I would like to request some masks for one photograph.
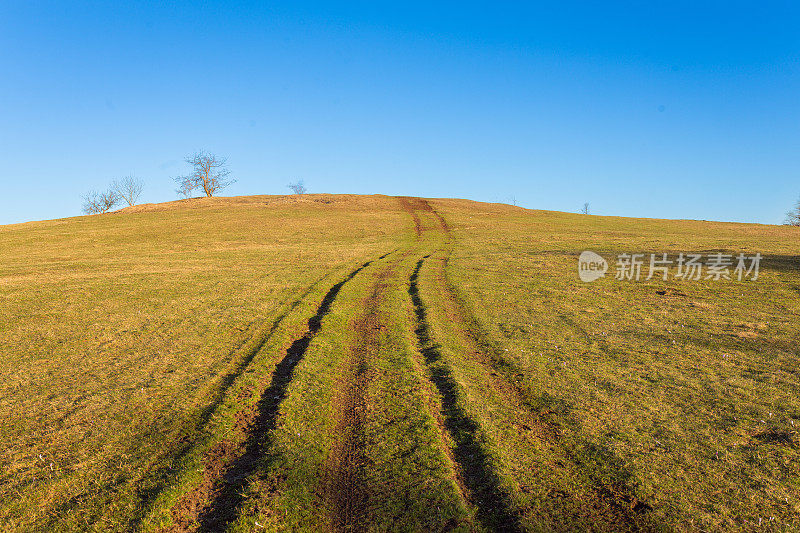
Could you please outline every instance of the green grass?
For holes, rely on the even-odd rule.
[[[524,530],[751,529],[758,525],[776,530],[800,528],[798,347],[800,290],[800,243],[796,229],[774,226],[582,216],[463,201],[312,195],[191,200],[136,208],[113,214],[0,227],[0,453],[0,527],[24,531],[145,530]],[[765,256],[758,281],[618,281],[611,275],[587,285],[577,278],[577,255],[588,248],[612,260],[617,253],[760,252]]]
[[[460,203],[443,202],[441,210],[456,229],[456,245],[450,267],[451,278],[479,322],[507,352],[504,356],[524,372],[524,386],[558,405],[557,421],[573,442],[584,442],[608,457],[640,499],[654,508],[648,514],[652,523],[685,529],[748,529],[761,522],[775,528],[798,527],[798,427],[800,423],[797,334],[800,287],[797,232],[790,228],[735,224],[607,218],[508,209],[504,218],[490,211],[465,213]],[[607,278],[585,285],[576,276],[577,254],[586,249],[604,253],[607,258],[623,252],[760,252],[766,256],[759,281],[657,281],[625,282]],[[673,288],[663,296],[656,292]]]
[[[394,201],[379,198],[323,203],[311,200],[298,203],[256,198],[245,203],[225,200],[192,202],[195,209],[171,208],[3,227],[0,234],[1,268],[0,357],[0,460],[3,466],[0,481],[0,523],[23,530],[57,523],[68,529],[126,527],[127,517],[138,508],[141,477],[170,463],[165,448],[182,448],[182,439],[193,439],[202,413],[215,397],[222,378],[237,361],[238,347],[315,281],[391,248],[410,223]]]

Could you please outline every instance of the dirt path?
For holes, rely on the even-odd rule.
[[[279,407],[285,396],[287,387],[293,377],[294,370],[302,359],[311,341],[320,329],[324,318],[343,286],[371,263],[371,260],[349,273],[347,277],[335,285],[326,293],[315,314],[309,319],[307,331],[291,344],[281,361],[277,364],[269,385],[262,393],[255,409],[238,414],[236,423],[244,438],[239,444],[225,440],[208,452],[204,460],[205,466],[202,481],[177,503],[172,512],[176,531],[221,531],[237,517],[239,507],[242,502],[242,490],[249,475],[253,472],[266,448],[268,433],[274,426]]]
[[[423,230],[422,222],[419,216],[416,212],[415,205],[415,199],[408,197],[397,197],[401,205],[412,218],[414,225],[415,233],[418,239],[419,239],[422,234]]]
[[[445,233],[449,234],[450,230],[444,218],[439,213],[434,210],[427,200],[421,198],[411,197],[397,197],[401,205],[408,213],[412,217],[418,241],[426,231],[437,233],[440,228],[435,226],[431,227],[425,225],[420,213],[433,215],[436,219],[440,227],[444,229]]]
[[[418,348],[429,371],[429,378],[440,395],[442,407],[442,416],[438,418],[441,432],[447,432],[455,445],[448,457],[454,463],[463,497],[477,508],[477,519],[485,529],[512,532],[521,531],[519,518],[513,510],[509,497],[499,486],[499,477],[492,466],[487,452],[479,438],[480,429],[478,423],[465,412],[457,385],[450,368],[443,360],[438,346],[432,339],[426,310],[419,293],[418,277],[423,264],[429,255],[419,260],[409,279],[409,294],[413,302],[417,325],[415,332],[418,340]]]
[[[627,486],[625,471],[618,471],[618,461],[603,450],[570,431],[576,424],[571,420],[562,420],[565,406],[552,404],[555,399],[535,394],[524,382],[525,371],[507,358],[471,315],[456,288],[448,278],[447,273],[451,250],[449,246],[443,246],[437,251],[438,259],[435,263],[437,300],[445,306],[452,331],[458,332],[466,349],[463,355],[484,366],[493,388],[507,398],[508,405],[520,406],[515,412],[515,426],[529,438],[545,441],[546,445],[559,450],[565,462],[590,484],[581,496],[570,494],[556,494],[559,499],[582,498],[575,505],[584,514],[579,518],[588,523],[594,523],[601,530],[633,531],[653,529],[646,516],[650,506],[636,498],[631,487]],[[431,210],[440,223],[441,231],[450,238],[451,231],[444,218],[435,210]],[[587,465],[587,456],[591,462],[604,463],[602,467],[609,479],[600,479],[594,469],[596,464]]]
[[[169,451],[154,460],[152,464],[162,464],[173,465],[178,464],[193,450],[193,443],[190,436],[199,434],[206,426],[214,413],[223,402],[231,387],[250,365],[255,357],[267,343],[281,324],[322,281],[325,275],[307,287],[269,323],[254,330],[250,338],[246,338],[235,350],[238,354],[228,372],[221,377],[209,403],[200,412],[194,425],[179,439],[180,445],[176,448],[167,447]],[[145,490],[139,493],[137,508],[127,526],[129,530],[138,530],[143,517],[158,494],[167,487],[169,478],[174,474],[171,468],[165,467],[158,470],[149,470],[146,477],[155,481]],[[251,324],[250,329],[256,325]]]
[[[366,390],[370,380],[370,362],[380,348],[380,334],[386,327],[386,318],[381,309],[384,296],[398,265],[411,252],[407,251],[389,263],[377,276],[361,306],[364,311],[351,323],[357,339],[352,348],[341,391],[337,400],[339,417],[336,428],[337,439],[333,446],[325,469],[327,478],[325,496],[332,513],[331,519],[334,531],[365,531],[368,525],[367,518],[370,497],[365,474],[368,464],[365,456],[364,425],[367,412]]]
[[[432,417],[437,423],[443,455],[455,476],[461,498],[475,509],[475,525],[490,531],[521,531],[529,510],[521,510],[508,487],[520,481],[499,461],[494,445],[471,408],[455,370],[463,371],[458,361],[466,361],[482,375],[480,380],[508,408],[496,424],[515,428],[520,454],[532,453],[536,449],[556,450],[559,465],[586,482],[579,495],[555,490],[544,508],[552,512],[578,513],[576,524],[595,524],[599,530],[648,530],[644,517],[649,507],[632,496],[633,492],[616,474],[613,459],[605,466],[613,481],[598,477],[594,464],[585,464],[585,452],[600,460],[605,460],[574,428],[547,397],[536,396],[524,381],[525,372],[504,354],[474,318],[447,274],[453,236],[445,218],[424,199],[401,197],[397,199],[413,220],[415,241],[383,263],[376,273],[349,324],[354,338],[347,350],[347,357],[333,401],[336,406],[335,436],[324,464],[320,490],[333,531],[367,531],[379,515],[381,498],[370,485],[371,465],[365,431],[370,411],[369,389],[375,375],[374,365],[386,345],[386,331],[395,311],[388,309],[387,294],[406,284],[413,311],[418,363],[415,367],[439,401]],[[236,422],[240,439],[224,441],[207,452],[202,480],[172,508],[176,531],[223,531],[239,517],[248,480],[263,463],[279,410],[297,367],[343,286],[373,261],[361,265],[327,292],[303,334],[294,340],[276,367],[255,408],[240,413]],[[431,314],[446,322],[440,326],[464,348],[463,353],[443,353],[433,334]],[[431,283],[420,284],[422,266],[432,269]],[[538,472],[539,479],[547,479],[547,472]],[[241,373],[244,367],[236,367],[233,377]],[[243,360],[253,360],[257,349]],[[403,264],[407,274],[397,272]],[[560,524],[570,524],[571,515]],[[430,290],[428,298],[420,293]],[[428,310],[426,303],[437,306]]]
[[[326,467],[326,482],[325,495],[331,514],[331,520],[334,531],[365,531],[369,525],[370,492],[365,474],[369,466],[365,454],[364,426],[368,408],[366,400],[366,392],[371,378],[370,363],[381,348],[381,332],[386,329],[387,316],[382,307],[386,292],[392,284],[398,283],[396,268],[414,251],[410,249],[400,254],[379,272],[361,305],[362,312],[353,320],[352,327],[356,336],[337,402],[339,407],[339,416],[336,429],[337,440],[332,448]],[[412,219],[417,242],[427,230],[419,212],[434,213],[428,202],[418,198],[398,197],[399,202]]]

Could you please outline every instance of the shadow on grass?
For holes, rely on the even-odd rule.
[[[454,285],[445,276],[444,281],[447,292],[458,310],[466,333],[489,360],[491,368],[513,388],[520,403],[534,418],[537,425],[543,432],[542,437],[557,449],[570,464],[574,465],[573,472],[585,482],[586,495],[593,494],[589,501],[578,502],[579,513],[559,516],[562,526],[568,527],[572,519],[577,519],[576,524],[593,524],[597,530],[632,531],[653,529],[644,516],[653,508],[635,496],[635,479],[632,473],[608,447],[584,437],[580,423],[572,416],[569,402],[547,393],[535,393],[526,381],[527,371],[508,357],[502,347],[493,341],[491,336],[474,316]],[[442,271],[446,273],[448,256],[442,260]],[[568,324],[577,328],[577,324],[566,319]],[[589,335],[584,331],[580,331],[585,336]]]
[[[480,430],[479,426],[464,410],[456,382],[449,367],[442,360],[438,345],[432,341],[425,307],[419,295],[418,276],[423,263],[429,256],[419,260],[410,278],[408,292],[412,300],[417,320],[416,333],[420,350],[430,371],[430,379],[436,387],[441,397],[445,428],[455,443],[453,455],[457,463],[472,502],[477,508],[477,518],[487,530],[512,532],[522,530],[518,516],[511,510],[510,497],[500,488],[498,475],[492,468],[488,454],[477,437]]]
[[[286,395],[286,390],[294,375],[294,370],[302,359],[312,339],[321,328],[322,320],[329,312],[342,287],[373,261],[368,261],[353,271],[344,279],[332,287],[324,297],[314,316],[309,319],[307,332],[291,344],[284,357],[276,366],[269,386],[263,393],[257,405],[257,413],[248,428],[244,452],[227,466],[220,482],[221,488],[199,517],[200,531],[221,531],[236,519],[244,497],[243,490],[250,474],[255,470],[268,444],[267,434],[274,428],[279,407]]]
[[[231,371],[222,376],[220,383],[215,389],[210,402],[195,415],[195,423],[178,441],[176,447],[160,458],[159,463],[167,463],[154,472],[150,472],[145,476],[150,479],[151,483],[147,488],[139,488],[137,495],[137,507],[128,523],[128,530],[137,530],[156,497],[166,488],[174,476],[177,466],[194,448],[195,444],[192,437],[201,431],[209,421],[214,413],[224,400],[228,391],[236,381],[245,371],[255,357],[269,340],[286,317],[307,297],[322,278],[309,286],[284,312],[274,319],[270,326],[242,356]],[[236,350],[240,348],[248,341],[244,341]]]

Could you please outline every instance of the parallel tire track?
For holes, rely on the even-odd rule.
[[[172,465],[177,464],[191,452],[194,446],[191,436],[199,433],[205,428],[214,413],[224,401],[230,389],[236,381],[246,370],[256,356],[272,337],[275,332],[283,322],[325,277],[325,275],[304,289],[265,329],[262,325],[249,339],[244,340],[235,350],[241,352],[231,369],[220,378],[220,383],[215,387],[211,401],[198,413],[196,423],[178,439],[178,449],[169,450],[152,463],[168,465],[160,469],[148,471],[145,477],[155,481],[147,489],[138,491],[137,507],[127,526],[129,530],[138,530],[145,514],[158,494],[166,488],[169,476],[173,475]]]
[[[362,312],[352,324],[357,340],[352,349],[338,401],[340,414],[336,427],[336,439],[331,450],[326,466],[325,498],[331,514],[331,523],[334,531],[362,531],[368,529],[370,495],[366,476],[367,464],[364,428],[367,408],[366,394],[370,379],[370,361],[380,348],[382,330],[387,326],[381,312],[381,306],[388,286],[398,264],[413,252],[408,250],[389,264],[377,277],[362,305]],[[425,200],[409,197],[397,197],[400,204],[412,219],[417,242],[421,239],[426,230],[418,211],[434,212]]]
[[[415,233],[418,240],[422,236],[423,230],[422,222],[420,218],[417,214],[415,208],[415,198],[407,197],[397,197],[401,205],[407,212],[412,218],[414,225]]]
[[[612,515],[603,517],[615,521],[617,529],[631,531],[652,529],[643,515],[651,509],[649,505],[633,496],[631,488],[624,483],[617,482],[610,484],[596,477],[586,470],[578,450],[592,450],[595,446],[578,438],[568,438],[564,426],[556,419],[558,407],[552,405],[553,398],[536,396],[521,380],[524,370],[505,357],[466,309],[455,287],[446,275],[451,250],[449,246],[440,251],[444,252],[438,271],[438,283],[443,288],[439,291],[455,315],[453,319],[462,325],[463,335],[472,349],[471,356],[481,364],[489,367],[497,388],[509,396],[510,401],[525,408],[533,423],[528,424],[520,423],[519,428],[530,432],[534,426],[538,438],[543,438],[562,449],[566,457],[580,471],[584,471],[592,482],[591,489],[598,499],[607,505]],[[446,235],[450,235],[451,231],[445,220],[438,212],[431,208]]]
[[[295,368],[302,359],[311,341],[321,328],[323,318],[327,314],[343,286],[373,262],[368,261],[351,272],[327,292],[314,315],[309,319],[306,332],[292,343],[281,360],[276,366],[269,385],[262,393],[256,407],[248,412],[240,414],[237,425],[243,428],[244,444],[239,446],[225,440],[207,454],[203,479],[197,486],[179,501],[173,509],[173,516],[177,531],[191,531],[199,521],[199,531],[221,531],[235,519],[243,499],[242,491],[249,477],[255,470],[268,445],[268,434],[274,427],[280,405],[285,397],[288,385],[292,381]]]
[[[624,472],[618,471],[617,460],[609,455],[600,447],[570,432],[568,428],[575,423],[565,419],[570,408],[562,401],[547,395],[536,395],[523,380],[525,370],[506,357],[467,310],[456,289],[447,278],[446,271],[449,258],[448,254],[441,259],[438,275],[442,296],[446,298],[454,320],[462,326],[463,335],[469,347],[466,354],[489,370],[496,388],[509,398],[509,402],[521,406],[524,411],[519,413],[518,427],[561,450],[565,459],[579,472],[587,477],[591,486],[587,487],[594,494],[594,498],[605,506],[607,510],[595,509],[597,522],[615,523],[614,529],[621,531],[651,530],[645,515],[652,507],[634,497],[632,488],[624,481],[627,477]],[[604,463],[614,477],[612,482],[594,473],[598,462]],[[588,463],[581,452],[589,452],[593,459]]]
[[[518,515],[513,511],[509,495],[500,488],[498,474],[494,471],[487,451],[479,440],[480,428],[478,423],[467,414],[463,407],[463,398],[449,366],[444,362],[438,346],[432,339],[426,309],[419,294],[418,277],[424,261],[431,256],[426,256],[418,261],[409,279],[409,292],[416,317],[416,333],[419,349],[429,370],[429,379],[435,386],[441,398],[443,421],[443,428],[450,436],[455,445],[449,458],[456,463],[456,469],[464,495],[477,509],[477,517],[482,526],[488,530],[513,532],[522,531]]]
[[[410,252],[405,252],[379,273],[367,297],[362,304],[363,311],[352,324],[357,336],[356,344],[352,347],[348,366],[343,377],[345,381],[337,401],[339,408],[339,417],[336,427],[337,438],[332,447],[326,466],[325,498],[331,513],[331,520],[334,531],[365,531],[367,526],[370,495],[366,480],[367,463],[364,428],[367,409],[366,394],[370,379],[370,361],[380,348],[380,333],[386,326],[381,310],[385,292],[396,267]]]
[[[367,529],[367,518],[370,496],[365,477],[366,467],[364,426],[366,413],[366,392],[370,377],[370,359],[380,348],[380,331],[386,327],[380,308],[388,282],[398,264],[412,252],[409,250],[393,261],[379,274],[368,295],[362,304],[363,311],[353,324],[357,339],[356,344],[352,349],[338,401],[340,414],[336,427],[336,438],[325,466],[325,499],[329,508],[332,527],[336,531],[362,531]],[[397,197],[402,207],[412,218],[416,238],[419,242],[424,230],[422,220],[416,212],[420,205],[419,199],[408,197]]]

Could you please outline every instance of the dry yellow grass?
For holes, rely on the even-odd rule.
[[[337,520],[380,528],[543,529],[753,529],[759,522],[775,529],[799,527],[800,357],[796,342],[800,332],[800,245],[796,228],[711,222],[592,217],[457,200],[401,199],[381,196],[307,195],[201,199],[138,206],[110,214],[0,227],[0,521],[3,530],[133,530],[223,524],[233,530],[252,530],[256,521],[277,531],[284,527],[331,528]],[[617,253],[759,252],[765,256],[758,281],[619,281],[610,276],[587,285],[577,278],[577,256],[587,248],[612,259]],[[327,494],[323,474],[353,475],[367,504],[350,507]],[[366,466],[328,457],[344,444],[369,461]],[[344,418],[335,403],[344,396],[365,413]],[[354,390],[347,375],[369,376]]]
[[[455,229],[456,242],[450,272],[480,322],[525,375],[526,386],[565,411],[561,421],[565,429],[601,450],[642,500],[654,508],[649,514],[656,523],[687,530],[749,529],[761,523],[777,529],[800,526],[798,451],[800,422],[799,354],[796,342],[800,325],[800,242],[796,228],[712,222],[629,219],[527,211],[510,207],[465,209],[465,202],[448,200],[434,203]],[[689,281],[663,280],[621,281],[613,278],[613,257],[621,253],[707,253],[716,251],[764,255],[758,281]],[[612,264],[608,277],[588,284],[577,278],[577,256],[583,249],[602,253]]]
[[[130,512],[136,505],[136,483],[165,445],[186,432],[213,395],[239,347],[259,324],[270,320],[309,285],[367,258],[385,253],[411,224],[395,201],[384,197],[334,197],[315,195],[302,198],[270,197],[189,200],[162,206],[145,206],[107,215],[0,227],[0,253],[5,259],[0,268],[0,460],[3,474],[0,480],[0,523],[21,529],[60,522],[78,527]]]

